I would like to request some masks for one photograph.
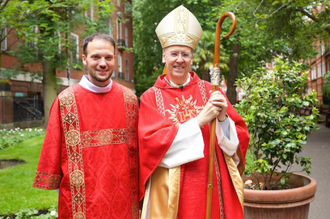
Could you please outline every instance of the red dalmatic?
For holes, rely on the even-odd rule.
[[[37,172],[33,186],[37,188],[48,189],[59,189],[58,213],[60,218],[66,219],[71,218],[96,218],[138,218],[138,159],[137,136],[138,106],[136,96],[126,88],[113,82],[112,89],[106,93],[94,93],[83,88],[78,84],[71,87],[59,94],[52,106],[45,138],[41,153]]]

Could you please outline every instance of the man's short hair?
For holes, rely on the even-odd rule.
[[[113,38],[109,35],[102,33],[96,33],[88,36],[84,39],[83,49],[83,53],[86,57],[87,55],[87,47],[89,43],[90,42],[91,42],[95,39],[102,39],[109,42],[113,45],[115,51],[116,47],[115,42]]]

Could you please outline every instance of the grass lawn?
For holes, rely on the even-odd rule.
[[[37,209],[47,209],[56,204],[57,203],[58,195],[56,191],[50,191],[32,188],[33,183],[39,159],[41,148],[44,138],[44,136],[38,136],[24,141],[13,146],[0,150],[0,159],[23,159],[26,163],[17,166],[5,168],[0,170],[0,215],[11,214],[18,212],[22,209],[32,208]]]

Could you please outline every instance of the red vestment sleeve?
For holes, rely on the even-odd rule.
[[[61,166],[61,151],[63,142],[62,141],[62,129],[60,111],[59,102],[58,98],[56,98],[51,108],[45,137],[40,156],[39,162],[35,179],[32,187],[51,190],[54,189],[58,189],[62,177]]]
[[[139,127],[138,131],[139,147],[139,157],[140,165],[139,182],[140,200],[143,198],[145,190],[145,186],[149,177],[154,171],[157,167],[161,161],[171,145],[178,131],[178,127],[173,124],[173,122],[164,117],[161,112],[157,109],[155,94],[151,88],[141,96],[140,103]]]

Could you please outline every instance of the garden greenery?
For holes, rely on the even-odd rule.
[[[37,128],[30,128],[22,129],[18,127],[19,128],[9,129],[0,129],[0,150],[16,144],[21,142],[27,139],[45,134],[45,132],[43,129]]]
[[[311,131],[318,128],[316,124],[318,114],[318,110],[314,107],[317,101],[316,91],[311,91],[310,94],[304,94],[304,88],[308,79],[307,72],[304,72],[302,64],[298,63],[288,63],[276,58],[276,66],[271,72],[264,68],[260,68],[253,73],[251,77],[245,77],[237,81],[237,85],[245,91],[245,98],[240,101],[235,107],[248,126],[250,137],[249,149],[252,156],[252,164],[247,164],[245,175],[250,176],[252,173],[253,183],[257,186],[253,188],[266,190],[286,188],[289,178],[291,174],[290,170],[293,164],[301,165],[303,172],[310,173],[311,163],[311,158],[300,157],[299,155]],[[311,108],[311,114],[306,116],[299,113],[302,108]]]
[[[322,87],[322,91],[323,97],[328,98],[326,99],[330,99],[330,71],[328,71],[324,76],[324,81],[326,84]]]
[[[4,216],[0,216],[0,219],[41,219],[58,219],[57,204],[52,206],[48,209],[43,211],[41,211],[31,208],[27,209],[23,209],[13,215]]]

